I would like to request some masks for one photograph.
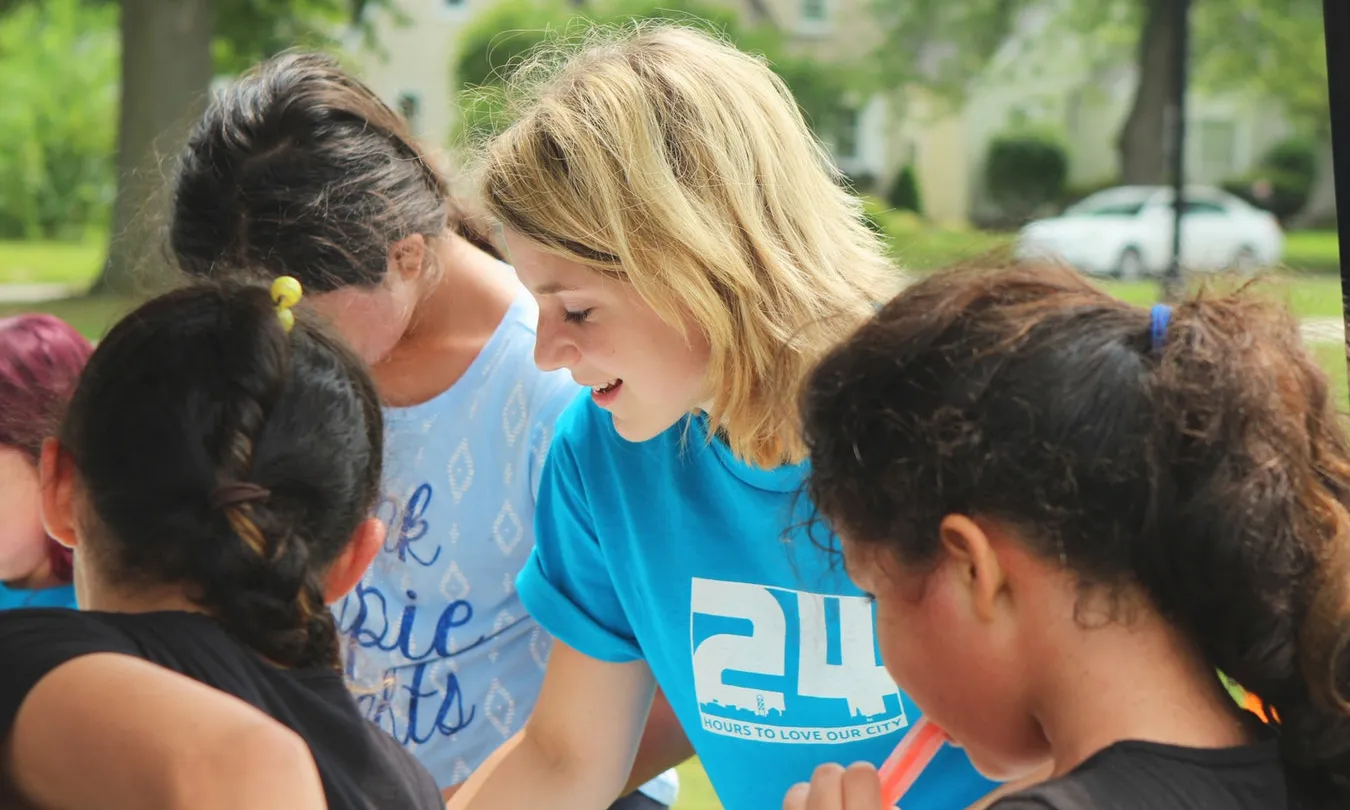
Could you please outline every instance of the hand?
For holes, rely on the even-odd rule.
[[[796,785],[787,793],[782,810],[883,810],[880,778],[877,769],[869,763],[858,763],[846,769],[836,764],[822,765],[815,771],[811,783]]]

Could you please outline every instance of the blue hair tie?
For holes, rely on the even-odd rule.
[[[1172,307],[1166,304],[1154,304],[1151,311],[1150,324],[1151,347],[1153,351],[1159,351],[1165,339],[1172,312]]]

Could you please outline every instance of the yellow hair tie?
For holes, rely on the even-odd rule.
[[[271,284],[270,295],[276,306],[277,314],[284,330],[289,333],[292,329],[295,321],[293,312],[291,310],[300,300],[302,296],[302,286],[298,280],[290,276],[280,276]]]

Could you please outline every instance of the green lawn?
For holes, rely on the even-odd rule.
[[[1269,293],[1283,299],[1298,318],[1330,317],[1343,317],[1340,276],[1325,274],[1297,273],[1290,272],[1265,276],[1262,282]],[[1111,280],[1102,280],[1098,283],[1119,298],[1139,306],[1147,306],[1159,300],[1160,287],[1157,281],[1122,282]]]
[[[0,284],[64,284],[80,289],[87,288],[98,272],[105,254],[105,239],[99,234],[80,242],[46,242],[0,241]],[[1011,246],[1012,234],[930,228],[910,215],[885,211],[878,216],[889,233],[892,252],[903,267],[929,269],[989,253],[996,253]],[[1336,231],[1308,231],[1287,233],[1284,266],[1302,271],[1334,273],[1339,265]]]
[[[1271,275],[1263,282],[1270,292],[1283,298],[1299,318],[1342,317],[1340,278],[1322,275]],[[33,310],[50,312],[68,321],[86,335],[97,337],[130,308],[131,302],[123,299],[92,297],[77,297],[34,304],[0,304],[0,315]],[[1107,280],[1098,282],[1114,295],[1135,305],[1146,306],[1158,300],[1160,286],[1153,281],[1121,282]]]
[[[99,272],[106,252],[106,245],[103,239],[91,238],[81,242],[46,242],[0,241],[0,284],[64,284],[82,290],[86,289]]]
[[[678,768],[680,783],[680,792],[674,810],[720,810],[721,805],[698,760],[694,758]]]
[[[1336,231],[1299,231],[1286,234],[1284,263],[1287,267],[1316,271],[1336,272],[1340,266],[1338,237]]]
[[[112,325],[132,308],[134,302],[123,299],[100,297],[76,297],[37,303],[0,303],[0,317],[19,313],[36,311],[50,313],[64,320],[90,339],[96,339],[102,336]]]
[[[939,268],[953,263],[987,254],[998,255],[1012,246],[1012,235],[1001,233],[931,229],[909,230],[906,226],[898,225],[890,232],[890,253],[901,267],[918,270]]]
[[[933,269],[988,253],[998,254],[1011,248],[1015,236],[1011,233],[939,229],[928,227],[913,214],[873,208],[873,215],[888,234],[892,254],[903,267],[919,270]],[[1286,233],[1282,267],[1301,272],[1336,274],[1339,270],[1339,237],[1335,230],[1297,231]]]
[[[1332,343],[1314,344],[1312,349],[1320,364],[1329,376],[1333,390],[1335,391],[1339,409],[1342,413],[1350,412],[1350,382],[1347,378],[1347,356],[1345,347],[1340,344]]]

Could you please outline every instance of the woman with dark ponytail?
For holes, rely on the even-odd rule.
[[[533,363],[539,307],[452,191],[450,183],[398,114],[329,57],[296,52],[275,57],[219,89],[188,140],[175,179],[169,242],[184,273],[206,279],[295,276],[307,289],[307,300],[368,363],[386,411],[386,466],[375,512],[389,525],[390,540],[358,587],[335,608],[344,645],[344,672],[365,716],[402,742],[432,773],[448,799],[495,750],[523,727],[541,693],[551,640],[524,608],[513,584],[534,548],[534,514],[543,465],[558,415],[584,391],[565,370],[542,371]],[[618,810],[665,810],[679,792],[673,766],[692,754],[689,744],[665,701],[657,700]]]
[[[1350,808],[1350,448],[1325,375],[1299,340],[1297,324],[1283,308],[1246,291],[1142,310],[1116,300],[1064,268],[940,272],[904,292],[818,366],[804,391],[803,416],[812,465],[809,495],[841,539],[846,568],[860,587],[876,595],[880,654],[893,677],[989,777],[1007,780],[1050,760],[1055,778],[993,805],[1000,810],[1272,810]],[[876,810],[881,802],[875,769],[830,767],[788,795],[788,808]],[[1269,724],[1242,710],[1225,692],[1220,671],[1261,699]]]
[[[92,355],[56,436],[43,443],[40,462],[44,524],[53,539],[74,550],[74,575],[81,611],[22,609],[0,615],[0,805],[42,808],[436,808],[442,805],[434,780],[402,748],[362,717],[342,682],[336,624],[327,606],[354,587],[385,540],[384,525],[370,516],[381,472],[383,427],[377,394],[358,357],[293,307],[301,292],[295,279],[283,278],[272,289],[243,285],[192,287],[151,300],[116,325]]]

